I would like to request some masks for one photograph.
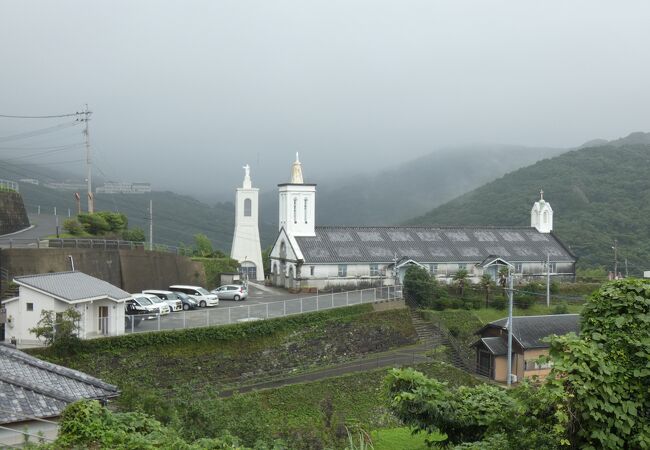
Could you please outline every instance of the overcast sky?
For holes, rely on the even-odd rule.
[[[650,131],[650,61],[648,57],[650,1],[412,1],[352,0],[114,1],[1,1],[0,6],[0,114],[47,114],[77,111],[87,102],[92,111],[91,138],[98,168],[111,178],[127,181],[149,181],[156,187],[226,197],[243,178],[242,164],[250,163],[254,183],[265,187],[287,180],[295,151],[300,151],[307,180],[381,168],[448,146],[485,142],[565,147],[599,137],[610,139],[636,131]],[[31,138],[0,142],[0,158],[81,141],[79,126]],[[0,137],[64,122],[0,119]],[[59,166],[83,167],[81,147],[46,155]],[[29,149],[5,150],[11,144]]]

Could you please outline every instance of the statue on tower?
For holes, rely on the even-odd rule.
[[[299,160],[299,155],[297,151],[296,154],[296,160],[293,164],[292,167],[291,180],[291,184],[304,184],[302,171],[301,167],[301,164]]]
[[[245,175],[243,183],[243,187],[245,188],[249,188],[249,190],[252,186],[250,175],[250,167],[247,163],[243,168],[245,171]]]

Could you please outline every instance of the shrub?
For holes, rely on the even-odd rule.
[[[78,220],[82,225],[85,231],[88,233],[96,236],[105,234],[106,232],[110,231],[111,227],[104,217],[98,214],[78,214]]]
[[[144,242],[146,240],[144,231],[140,228],[136,227],[131,229],[125,230],[122,233],[122,239],[126,241],[139,242]]]
[[[79,322],[82,314],[73,308],[70,308],[61,313],[57,313],[51,310],[42,310],[40,319],[35,327],[28,330],[39,339],[43,339],[47,346],[51,346],[53,350],[57,354],[72,353],[77,350],[81,342],[78,335],[80,329]]]
[[[556,314],[567,314],[569,311],[568,306],[566,302],[562,302],[558,304],[553,308],[553,313]]]
[[[84,229],[80,222],[75,219],[66,219],[63,224],[63,229],[68,233],[72,235],[77,236],[84,234]]]

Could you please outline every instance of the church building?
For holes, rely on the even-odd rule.
[[[246,280],[264,281],[264,274],[258,221],[258,206],[259,188],[253,188],[250,176],[250,166],[244,166],[245,174],[242,187],[236,189],[235,214],[235,228],[231,251],[231,258],[239,261],[241,277]]]
[[[553,233],[553,211],[541,192],[540,198],[531,209],[531,227],[442,226],[315,226],[316,185],[304,183],[301,163],[297,156],[292,166],[290,182],[279,184],[279,233],[271,252],[271,280],[274,285],[292,289],[383,286],[400,284],[408,266],[417,265],[425,268],[442,283],[450,283],[456,271],[467,270],[470,280],[476,284],[483,274],[490,274],[496,281],[500,267],[510,267],[518,279],[530,279],[545,276],[548,269],[553,278],[574,279],[576,257]]]

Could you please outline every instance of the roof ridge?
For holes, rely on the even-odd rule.
[[[30,390],[39,394],[44,395],[68,403],[78,400],[78,398],[39,384],[26,382],[26,378],[19,378],[0,372],[0,381],[26,389]]]
[[[64,271],[60,272],[50,272],[38,274],[34,274],[24,275],[14,277],[14,279],[22,279],[36,277],[41,277],[58,275],[76,273],[80,273],[86,275],[88,275],[83,272],[79,271]]]
[[[108,391],[113,391],[117,394],[118,390],[117,386],[109,384],[101,380],[84,373],[62,366],[48,362],[27,354],[19,350],[3,345],[0,348],[0,355],[4,354],[9,357],[36,368],[62,376]]]

